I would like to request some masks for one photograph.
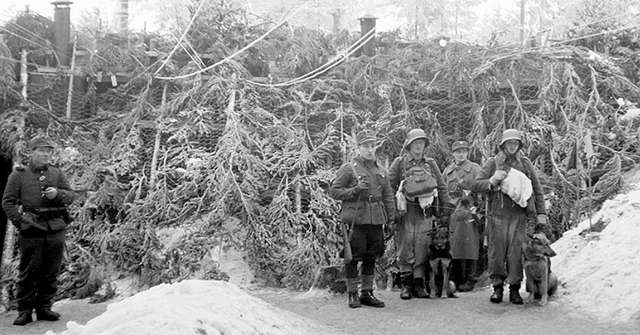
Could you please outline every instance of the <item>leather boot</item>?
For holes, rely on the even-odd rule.
[[[33,322],[32,314],[32,310],[26,310],[24,311],[20,311],[18,317],[14,320],[13,325],[22,326],[23,326],[29,323]]]
[[[363,305],[381,308],[381,307],[385,307],[385,303],[377,298],[373,295],[373,291],[369,290],[363,290],[361,293],[360,299],[360,303]]]
[[[413,287],[413,280],[412,275],[413,274],[409,273],[407,274],[403,274],[402,277],[402,287],[400,295],[401,299],[406,300],[411,299],[412,295]]]
[[[358,293],[359,292],[349,292],[348,295],[348,304],[350,308],[356,308],[361,307],[360,299]]]
[[[37,320],[42,321],[56,321],[60,319],[60,314],[53,311],[49,308],[45,308],[43,309],[38,309],[36,310],[36,314]]]
[[[519,293],[520,288],[520,284],[513,284],[509,286],[509,301],[513,304],[519,305],[523,304],[523,300]]]
[[[491,295],[490,300],[493,303],[501,303],[503,299],[503,285],[501,284],[499,285],[495,285],[493,286],[494,290],[493,294]]]
[[[413,278],[413,296],[417,298],[430,298],[429,294],[426,290],[425,285],[425,279],[423,278]]]

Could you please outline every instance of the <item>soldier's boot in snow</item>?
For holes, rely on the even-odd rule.
[[[425,284],[425,279],[423,278],[413,278],[413,296],[417,298],[429,298],[430,296],[426,289]]]
[[[382,308],[380,307],[385,307],[385,303],[374,296],[372,291],[370,290],[363,290],[361,293],[360,299],[360,303],[363,305]]]
[[[402,287],[400,295],[401,299],[402,299],[406,300],[411,299],[412,295],[413,287],[413,278],[411,273],[409,272],[405,272],[407,273],[402,273]]]
[[[494,291],[490,298],[490,301],[493,303],[501,303],[503,299],[503,285],[494,285],[493,287]]]
[[[49,308],[46,308],[42,309],[36,309],[36,314],[37,320],[44,321],[56,321],[60,319],[60,314],[53,311]]]
[[[346,281],[347,290],[348,294],[348,304],[350,308],[357,308],[361,306],[360,301],[360,299],[358,293],[358,288],[359,278],[347,278]]]
[[[18,317],[14,320],[13,325],[22,326],[23,326],[29,323],[33,322],[32,314],[32,310],[26,310],[24,311],[20,311]]]
[[[350,308],[356,308],[361,307],[360,296],[359,298],[358,292],[349,292],[348,295],[348,304]]]
[[[513,304],[519,305],[523,304],[523,298],[521,297],[519,292],[520,288],[520,284],[513,284],[509,286],[509,301]]]

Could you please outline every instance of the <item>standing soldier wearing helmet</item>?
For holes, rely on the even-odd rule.
[[[469,215],[460,215],[467,211],[471,214],[476,214],[476,208],[481,208],[481,198],[479,194],[471,192],[471,185],[480,173],[481,167],[468,159],[469,151],[469,145],[467,141],[455,141],[452,146],[454,161],[444,169],[443,176],[453,202],[457,204],[464,197],[466,202],[472,202],[467,206],[457,206],[458,208],[452,217],[450,224],[451,239],[452,269],[453,279],[459,291],[463,292],[473,290],[476,265],[481,250],[482,235],[480,230],[481,226],[480,222],[466,220]],[[465,218],[465,220],[454,220],[454,218]]]
[[[373,295],[373,288],[375,264],[376,259],[384,253],[384,247],[383,225],[394,223],[396,214],[395,205],[387,173],[383,168],[378,166],[375,153],[376,147],[376,138],[374,133],[370,131],[362,131],[356,135],[358,146],[358,155],[352,161],[345,164],[339,169],[330,189],[330,194],[334,199],[342,201],[341,218],[342,224],[350,226],[349,239],[352,260],[348,262],[345,256],[345,268],[349,307],[354,308],[364,305],[383,308],[385,304]],[[362,276],[358,276],[358,264],[361,260],[361,270]],[[358,282],[361,282],[361,294],[358,295]]]
[[[429,143],[426,134],[422,129],[414,129],[408,132],[403,148],[403,154],[395,159],[391,165],[389,175],[392,188],[401,192],[402,202],[406,201],[406,210],[400,210],[398,214],[402,216],[398,230],[398,263],[402,281],[401,298],[408,299],[412,297],[423,298],[429,297],[425,284],[428,256],[428,249],[431,242],[431,231],[437,224],[436,219],[445,214],[443,209],[450,208],[449,194],[441,173],[434,159],[425,156],[425,149]]]
[[[472,191],[486,193],[488,200],[488,223],[487,227],[488,243],[488,268],[494,291],[490,298],[492,303],[500,303],[503,299],[503,287],[505,280],[509,285],[509,301],[514,304],[522,304],[523,301],[519,293],[523,276],[523,269],[521,245],[525,242],[527,224],[530,217],[536,217],[538,231],[548,224],[542,188],[531,161],[521,153],[523,144],[521,132],[515,129],[506,129],[503,134],[498,153],[487,161],[477,179],[472,185]],[[526,188],[533,194],[527,199],[513,195],[514,185],[525,185],[516,188],[516,193],[526,194]]]
[[[18,241],[20,253],[19,275],[16,297],[19,313],[13,325],[24,325],[33,321],[32,313],[35,307],[37,320],[57,321],[61,316],[50,309],[57,290],[57,276],[62,261],[66,226],[70,222],[66,206],[72,203],[75,197],[63,173],[57,168],[49,165],[54,146],[50,140],[41,136],[33,139],[30,143],[31,155],[29,164],[13,171],[9,176],[2,200],[2,206],[8,217],[20,232]]]

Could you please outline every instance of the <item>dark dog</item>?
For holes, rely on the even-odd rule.
[[[436,296],[446,298],[458,298],[454,293],[455,290],[450,283],[449,276],[451,268],[451,263],[452,259],[450,251],[449,233],[447,228],[438,228],[433,236],[429,254],[429,264],[431,269],[430,274],[430,283],[431,291],[435,293]],[[442,285],[441,290],[436,289],[436,274],[442,274]]]
[[[558,282],[557,277],[550,271],[550,257],[557,255],[550,246],[550,242],[542,232],[534,235],[528,235],[528,241],[523,244],[524,267],[526,278],[526,289],[529,294],[525,301],[527,303],[531,303],[536,299],[540,299],[539,304],[542,306],[546,304],[549,296],[553,295],[557,291]]]

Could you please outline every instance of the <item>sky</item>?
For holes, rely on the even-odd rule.
[[[94,13],[96,9],[100,11],[100,16],[106,20],[106,25],[115,26],[118,0],[75,0],[71,6],[71,17],[72,23],[78,21],[82,16],[88,13]],[[0,9],[0,24],[5,22],[13,17],[19,12],[23,11],[27,6],[31,10],[47,17],[53,17],[53,5],[50,4],[52,0],[2,0],[3,5]],[[130,16],[129,23],[130,29],[139,31],[143,30],[146,24],[148,30],[154,30],[155,21],[151,12],[144,10],[146,0],[130,0]],[[372,14],[378,18],[377,27],[378,31],[388,31],[399,27],[406,22],[400,22],[390,14],[394,6],[387,6],[380,8],[372,8]],[[484,5],[477,9],[483,11],[493,10],[496,6],[500,7],[512,1],[502,0],[486,0]],[[343,22],[350,29],[357,30],[359,26],[359,22]],[[171,1],[167,1],[167,6],[171,6]]]

